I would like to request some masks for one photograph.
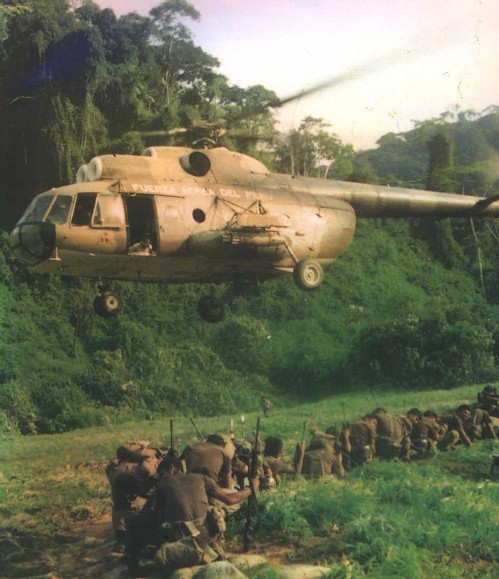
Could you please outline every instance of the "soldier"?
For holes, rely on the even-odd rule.
[[[341,454],[343,468],[347,471],[351,469],[350,459],[351,449],[350,435],[351,433],[349,424],[345,422],[340,432],[335,425],[327,428],[325,434],[333,437],[332,444],[333,452],[338,455]]]
[[[149,448],[148,443],[140,441],[135,441],[121,446],[117,449],[117,459],[111,460],[106,469],[106,473],[111,486],[112,506],[112,524],[116,537],[114,552],[124,553],[126,540],[126,517],[130,512],[133,502],[139,497],[146,498],[155,487],[157,468],[162,459],[161,452],[157,449]]]
[[[493,417],[499,418],[499,395],[497,392],[497,388],[490,385],[486,385],[481,393],[477,394],[478,408],[485,410]]]
[[[438,420],[438,416],[434,411],[428,410],[423,413],[423,418],[422,422],[426,425],[427,429],[428,449],[428,456],[432,456],[436,453],[437,449],[437,445],[439,441],[443,436],[445,432],[446,428],[439,424]]]
[[[260,399],[262,410],[263,412],[265,417],[268,417],[272,409],[272,404],[269,399],[263,396],[262,395]]]
[[[486,438],[497,439],[497,436],[494,428],[493,419],[487,411],[480,408],[471,411],[470,419],[464,423],[464,427],[471,441],[478,439]]]
[[[227,448],[227,443],[223,436],[219,434],[210,434],[204,442],[196,442],[186,447],[184,450],[181,458],[185,461],[187,472],[204,474],[210,477],[218,484],[225,488],[231,488],[233,484],[232,476],[231,463],[235,450],[232,442],[230,448]]]
[[[209,476],[193,473],[186,474],[179,472],[178,459],[167,459],[166,471],[159,484],[158,491],[158,503],[164,528],[171,533],[169,542],[163,543],[156,552],[156,562],[163,571],[170,572],[176,569],[204,563],[210,563],[218,558],[223,558],[223,552],[216,542],[225,529],[225,521],[220,510],[209,506],[210,499],[216,499],[227,505],[236,505],[250,496],[251,490],[247,488],[229,495]],[[256,491],[259,486],[258,478],[252,482]]]
[[[331,475],[335,478],[341,479],[345,477],[345,471],[343,465],[341,453],[335,453],[333,442],[333,437],[323,434],[320,436],[315,436],[306,450],[304,456],[303,461],[302,474],[311,479],[317,479],[323,476]]]
[[[270,468],[272,475],[276,482],[276,484],[279,484],[281,480],[281,475],[286,474],[295,474],[295,467],[293,464],[283,461],[281,458],[283,447],[283,440],[277,437],[272,436],[267,438],[266,437],[264,451],[264,461]]]
[[[376,417],[372,414],[366,414],[361,420],[352,424],[350,430],[350,438],[351,452],[350,454],[352,467],[360,466],[371,460],[375,456],[376,450],[375,446],[376,434]]]
[[[418,408],[411,408],[406,415],[407,420],[411,423],[412,428],[409,434],[410,440],[410,459],[420,459],[427,458],[429,454],[429,447],[428,436],[429,428],[423,420],[423,415]]]
[[[248,476],[249,470],[249,466],[252,449],[251,443],[245,440],[241,442],[234,440],[233,442],[235,446],[235,453],[231,465],[233,476],[239,488],[244,488],[244,479]]]
[[[375,409],[372,414],[376,417],[376,456],[383,459],[391,459],[401,457],[402,449],[402,442],[405,434],[399,420],[395,417],[387,413],[384,408],[379,407]]]
[[[442,422],[447,425],[447,430],[437,445],[438,449],[444,451],[455,448],[459,444],[463,444],[469,447],[472,446],[472,442],[465,430],[464,423],[470,419],[471,415],[471,406],[464,404],[458,407],[455,413],[442,417]]]

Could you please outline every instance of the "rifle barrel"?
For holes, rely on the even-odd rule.
[[[192,417],[190,417],[190,420],[195,429],[199,440],[201,441],[203,440],[203,436],[201,434]]]

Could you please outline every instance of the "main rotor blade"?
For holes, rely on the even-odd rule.
[[[417,56],[421,56],[426,53],[435,48],[434,42],[431,47],[428,46],[423,50],[414,51],[410,50],[402,50],[385,54],[378,57],[363,64],[351,68],[329,79],[290,95],[284,98],[268,103],[271,108],[278,108],[296,100],[306,97],[327,89],[338,86],[347,82],[351,82],[367,75],[395,65],[402,61],[406,61]]]

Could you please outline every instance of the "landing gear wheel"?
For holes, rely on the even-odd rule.
[[[97,314],[102,317],[110,317],[116,315],[119,311],[121,307],[120,301],[118,295],[113,292],[109,291],[105,291],[98,295],[94,300],[94,309]]]
[[[299,289],[306,291],[313,291],[322,283],[324,276],[323,268],[320,263],[314,260],[307,260],[300,261],[295,267],[293,273],[294,280]]]
[[[210,323],[217,323],[223,320],[224,316],[224,306],[219,304],[215,299],[210,296],[202,296],[198,303],[198,312],[203,321]]]

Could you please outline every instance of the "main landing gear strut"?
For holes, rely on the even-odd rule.
[[[203,321],[210,323],[218,323],[224,319],[225,310],[225,306],[229,304],[237,298],[245,294],[248,290],[250,288],[255,286],[255,284],[249,283],[234,283],[218,298],[214,295],[213,288],[210,294],[201,297],[197,305],[198,312]]]

